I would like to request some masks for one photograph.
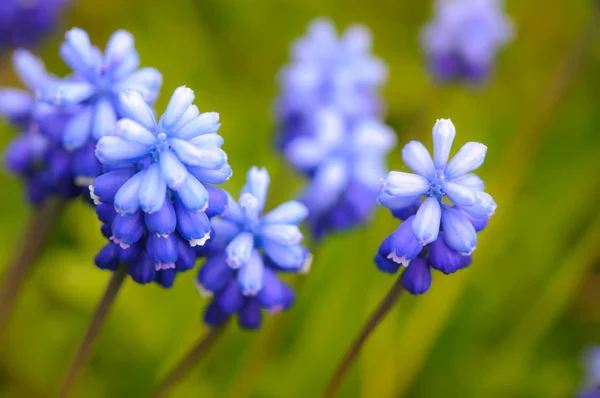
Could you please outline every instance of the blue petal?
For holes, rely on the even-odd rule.
[[[112,203],[117,192],[135,173],[131,170],[124,169],[126,170],[115,170],[98,176],[90,187],[90,194],[96,205],[103,203]]]
[[[450,119],[439,119],[436,123],[433,128],[434,163],[436,170],[441,170],[445,167],[448,160],[452,144],[456,134],[456,129]]]
[[[242,307],[243,303],[243,296],[239,285],[236,279],[232,279],[222,291],[220,292],[216,298],[216,301],[220,308],[225,314],[230,315],[233,313],[238,311]]]
[[[423,144],[417,141],[411,141],[402,149],[402,158],[404,162],[413,172],[430,180],[434,179],[435,171],[434,164],[429,153]]]
[[[199,148],[185,141],[177,139],[170,139],[169,144],[182,162],[190,166],[198,167],[213,170],[219,169],[227,164],[227,156],[225,152],[219,148]]]
[[[308,208],[300,202],[296,201],[289,201],[282,204],[262,217],[262,224],[288,224],[295,225],[301,223],[308,215]]]
[[[216,301],[217,300],[213,300],[207,307],[204,313],[203,319],[205,324],[212,326],[216,326],[220,325],[224,323],[229,319],[229,315],[225,314],[220,308]]]
[[[443,181],[442,186],[443,190],[451,201],[458,206],[469,206],[474,204],[477,191],[475,191],[468,187],[449,181]]]
[[[143,214],[142,212],[138,212],[131,215],[120,215],[116,217],[111,226],[114,236],[111,240],[120,245],[124,249],[130,248],[129,246],[138,241],[143,237],[145,229],[144,227]]]
[[[177,219],[173,203],[169,197],[166,194],[161,209],[150,214],[146,213],[144,217],[146,226],[151,233],[162,235],[167,235],[171,234],[175,231],[177,223]]]
[[[418,241],[413,232],[415,220],[415,216],[411,216],[398,227],[390,236],[389,246],[390,252],[386,253],[381,251],[384,247],[380,247],[380,253],[382,255],[396,263],[408,266],[412,260],[416,258],[423,249],[423,245]]]
[[[105,224],[112,224],[112,223],[118,214],[114,209],[114,207],[110,204],[101,204],[94,207],[99,220]]]
[[[262,313],[260,309],[260,305],[257,299],[246,299],[242,308],[239,313],[239,323],[240,327],[244,329],[255,330],[260,328],[262,321]]]
[[[444,172],[446,178],[453,179],[461,176],[480,167],[483,164],[487,150],[486,146],[480,143],[472,142],[467,142],[449,162]]]
[[[451,274],[462,268],[470,263],[470,256],[464,256],[450,248],[445,242],[443,233],[440,233],[438,239],[430,245],[430,262],[432,267],[446,274]]]
[[[484,192],[477,192],[475,196],[475,200],[473,204],[469,206],[460,206],[461,210],[466,213],[470,216],[476,219],[489,219],[494,213],[497,206],[495,202],[492,197],[488,194]]]
[[[196,260],[197,256],[196,254],[196,250],[189,245],[187,241],[186,241],[180,237],[177,238],[178,244],[179,255],[176,264],[176,271],[180,272],[189,270],[195,267]]]
[[[147,247],[147,251],[151,258],[154,260],[157,271],[165,269],[175,269],[175,263],[179,257],[178,243],[176,234],[171,234],[167,236],[159,236],[155,234],[151,234],[148,236]]]
[[[265,241],[263,244],[263,248],[266,254],[273,263],[283,270],[290,271],[304,271],[310,264],[311,257],[307,250],[302,245],[288,246],[281,245],[271,241]]]
[[[483,191],[485,187],[483,180],[474,174],[466,174],[450,181],[452,182],[477,191]]]
[[[437,199],[430,197],[423,202],[417,212],[413,222],[412,229],[415,237],[423,246],[436,240],[440,229],[441,211],[441,206]]]
[[[140,284],[146,284],[152,282],[156,277],[156,271],[153,260],[145,253],[141,253],[137,262],[131,263],[128,267],[128,273],[134,281]]]
[[[160,153],[159,162],[163,176],[169,188],[176,191],[184,185],[188,176],[186,168],[178,158],[172,151],[164,151]]]
[[[260,235],[262,239],[271,241],[277,244],[286,246],[297,245],[303,240],[303,236],[299,229],[296,225],[268,224],[263,226],[260,230]]]
[[[136,162],[148,155],[149,151],[148,146],[134,142],[128,141],[122,138],[115,136],[105,136],[100,139],[96,147],[96,155],[101,162],[108,165],[123,163],[131,163]]]
[[[115,209],[121,214],[130,215],[138,211],[140,206],[139,197],[139,190],[146,174],[146,170],[142,170],[128,180],[117,192],[114,199]]]
[[[97,140],[104,136],[109,136],[114,134],[115,128],[117,121],[117,116],[111,102],[108,99],[102,98],[97,101],[95,106],[94,117],[92,128],[92,135]]]
[[[154,114],[142,97],[137,91],[130,90],[119,93],[119,109],[124,118],[128,118],[133,120],[149,131],[155,131],[156,127],[156,123]]]
[[[213,184],[220,184],[230,179],[232,175],[232,169],[228,164],[217,170],[208,170],[204,168],[196,167],[189,167],[188,169],[190,174],[192,174],[195,178],[204,183]]]
[[[153,133],[148,130],[144,127],[135,121],[130,119],[121,119],[116,125],[115,135],[125,140],[130,142],[140,144],[149,147],[156,143],[156,138]]]
[[[264,264],[262,258],[257,250],[252,250],[251,255],[248,262],[241,266],[237,275],[237,279],[244,296],[255,296],[261,290],[263,286]]]
[[[184,124],[178,129],[173,132],[173,136],[183,140],[188,140],[205,134],[216,133],[219,129],[220,125],[219,120],[219,114],[215,112],[207,112],[201,114]]]
[[[190,105],[179,119],[175,125],[171,130],[172,131],[171,135],[176,136],[175,132],[179,130],[180,128],[200,115],[200,112],[196,105]]]
[[[169,288],[173,285],[175,277],[177,276],[177,272],[173,269],[163,269],[165,270],[157,271],[156,273],[155,282],[156,282],[165,288]]]
[[[33,100],[30,94],[23,90],[10,88],[0,88],[0,114],[12,122],[21,122],[28,117],[33,105]]]
[[[49,86],[45,87],[41,94],[42,95],[42,99],[53,104],[54,105],[66,108],[75,106],[81,104],[92,96],[96,91],[95,87],[84,81],[66,81],[68,82],[63,82],[51,84]]]
[[[414,295],[418,295],[426,293],[431,286],[432,279],[431,275],[431,271],[426,261],[422,257],[414,260],[406,270],[402,276],[402,281],[403,285],[408,292]]]
[[[66,41],[63,45],[63,47],[69,47],[72,56],[65,60],[69,65],[72,68],[77,72],[86,76],[88,71],[95,67],[95,57],[93,52],[93,48],[90,42],[89,37],[86,32],[78,28],[73,28],[66,33],[65,36]]]
[[[222,218],[235,223],[241,225],[245,223],[245,217],[240,206],[232,196],[226,191],[225,192],[228,198],[228,210],[226,214]]]
[[[399,264],[379,254],[377,254],[374,259],[374,261],[378,269],[383,272],[390,274],[394,274],[397,273],[400,266]]]
[[[242,195],[247,193],[252,195],[256,199],[258,212],[263,210],[266,200],[270,179],[268,172],[265,168],[259,168],[254,166],[247,172],[246,183],[241,191]]]
[[[244,193],[240,198],[239,204],[244,217],[244,220],[247,225],[256,225],[259,221],[259,212],[258,201],[253,195],[249,193]]]
[[[105,49],[104,60],[104,64],[109,67],[113,73],[117,70],[121,74],[128,72],[133,72],[139,65],[139,60],[136,62],[127,61],[132,59],[131,54],[136,54],[134,46],[134,38],[129,32],[122,30],[117,30],[110,38]],[[137,60],[137,57],[133,56],[133,60]],[[119,70],[125,66],[126,66],[125,70]]]
[[[317,215],[329,211],[340,199],[347,186],[349,178],[349,170],[346,162],[340,159],[334,159],[329,161],[324,165],[319,168],[316,174],[303,198],[303,201],[308,207],[312,215]]]
[[[208,207],[208,192],[200,182],[192,175],[188,175],[188,177],[185,181],[185,183],[176,190],[178,197],[188,210],[195,212],[204,212]]]
[[[236,236],[226,247],[227,263],[232,269],[238,269],[249,261],[254,245],[254,236],[249,232],[242,232]]]
[[[166,183],[163,178],[159,164],[153,163],[148,169],[139,189],[139,200],[142,210],[146,213],[150,214],[159,211],[163,205],[167,191]]]
[[[407,207],[400,208],[398,209],[392,210],[392,214],[394,217],[399,219],[403,221],[407,219],[411,216],[415,215],[419,208],[421,204],[421,200],[419,199],[412,204]]]
[[[223,137],[215,133],[210,133],[212,134],[207,134],[196,137],[189,140],[187,142],[199,148],[220,148],[224,143]]]
[[[89,186],[93,181],[95,177],[101,174],[102,170],[102,166],[94,154],[94,142],[90,140],[84,146],[74,150],[71,153],[71,159],[72,171],[75,178],[74,182],[79,186]]]
[[[441,221],[444,232],[444,237],[447,244],[450,248],[464,255],[470,255],[475,249],[477,242],[477,235],[474,228],[465,215],[453,208],[446,207],[443,209]]]
[[[208,184],[202,184],[207,191],[209,196],[208,206],[205,212],[208,217],[211,218],[222,214],[227,211],[228,205],[228,198],[226,193],[221,189],[215,187]]]
[[[210,222],[207,216],[204,212],[194,212],[187,209],[185,205],[178,200],[176,200],[174,204],[177,217],[177,228],[182,237],[189,241],[189,245],[193,247],[198,246],[203,246],[210,237],[210,233],[211,227]]]
[[[262,282],[263,286],[257,296],[259,302],[261,306],[266,308],[273,313],[283,309],[286,305],[287,292],[284,284],[270,268],[264,267]]]
[[[113,271],[117,270],[118,264],[118,253],[119,247],[116,245],[108,242],[94,258],[94,263],[101,269],[107,269]]]
[[[206,291],[214,293],[218,292],[225,288],[229,282],[233,281],[234,271],[225,263],[225,256],[222,252],[208,258],[199,271],[197,279],[201,287]]]
[[[63,141],[64,147],[69,150],[77,149],[83,146],[90,137],[91,127],[93,115],[93,107],[87,106],[79,110],[77,114],[71,118],[66,125],[64,130]]]
[[[378,197],[378,201],[385,207],[391,210],[395,211],[408,208],[412,206],[416,202],[419,200],[421,195],[409,196],[397,196],[389,193],[384,190],[380,190]]]
[[[145,241],[142,240],[137,242],[130,247],[126,249],[119,249],[119,261],[124,264],[134,264],[140,260],[140,256],[145,250],[141,247],[146,245]]]
[[[240,233],[240,227],[236,224],[232,222],[225,220],[221,218],[216,218],[211,221],[211,226],[215,232],[214,236],[210,241],[210,246],[219,249],[224,249],[230,241]]]
[[[20,79],[30,90],[35,91],[39,89],[49,82],[51,79],[47,72],[42,61],[33,55],[30,51],[23,49],[17,49],[13,54],[13,62],[14,68]]]
[[[193,91],[185,86],[181,86],[175,90],[163,115],[160,122],[162,126],[165,130],[169,130],[173,128],[189,106],[193,103],[195,96]]]
[[[381,183],[381,191],[389,194],[393,196],[404,197],[412,197],[424,194],[430,189],[430,182],[425,178],[418,175],[402,172],[392,171],[382,178]]]
[[[295,139],[288,144],[285,149],[285,156],[294,167],[298,169],[307,171],[312,170],[317,167],[329,157],[330,148],[326,146],[322,145],[313,138],[301,136]]]
[[[162,84],[162,75],[154,68],[142,68],[133,73],[116,85],[116,90],[123,91],[129,90],[138,92],[147,103],[151,104],[155,102]]]

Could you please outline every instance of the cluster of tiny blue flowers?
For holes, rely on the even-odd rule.
[[[69,4],[70,0],[38,0],[34,1],[12,0],[2,0],[0,3],[0,53],[8,49],[21,47],[32,48],[41,39],[53,29],[60,15],[65,7]]]
[[[166,287],[170,287],[177,271],[184,271],[193,267],[196,259],[196,247],[204,245],[211,235],[210,218],[226,210],[227,197],[224,191],[211,185],[225,182],[231,175],[225,152],[220,149],[224,140],[217,133],[220,125],[218,113],[201,113],[193,103],[195,97],[193,91],[186,87],[180,87],[175,90],[165,112],[158,122],[143,96],[138,91],[125,91],[119,95],[118,107],[123,118],[117,122],[110,135],[101,137],[96,148],[96,155],[107,171],[95,179],[90,188],[90,193],[97,207],[97,214],[104,224],[102,233],[113,242],[107,244],[96,257],[96,264],[101,268],[114,270],[121,263],[127,264],[129,273],[136,282],[145,283],[156,281]]]
[[[385,156],[395,143],[395,134],[379,120],[383,107],[378,91],[387,78],[387,71],[383,62],[371,55],[371,35],[367,29],[358,25],[348,28],[340,38],[330,20],[317,19],[309,27],[306,36],[295,42],[292,48],[292,63],[284,67],[281,73],[281,94],[278,100],[278,118],[280,126],[280,146],[290,164],[309,178],[308,186],[301,199],[309,209],[308,222],[317,240],[330,231],[349,229],[368,220],[375,207],[379,180],[385,172]]]
[[[392,171],[382,179],[379,194],[380,203],[391,210],[395,216],[403,220],[401,225],[383,241],[375,258],[376,263],[380,270],[390,273],[398,272],[400,263],[407,268],[402,277],[404,287],[412,294],[422,294],[429,290],[431,283],[431,267],[448,275],[471,264],[471,255],[476,247],[478,232],[485,228],[496,207],[493,197],[484,192],[484,182],[472,172],[483,164],[487,149],[485,145],[473,142],[466,143],[449,162],[448,158],[456,132],[451,120],[440,119],[433,128],[434,155],[432,159],[428,151],[420,142],[412,141],[403,148],[402,155],[403,161],[415,174]]]
[[[585,355],[585,366],[584,371],[585,371],[583,383],[580,393],[575,396],[578,398],[600,398],[600,347],[595,346],[588,350]]]
[[[134,40],[131,34],[121,30],[114,33],[109,40],[104,53],[90,43],[88,35],[82,29],[74,28],[65,34],[66,41],[61,45],[60,52],[62,58],[74,73],[67,78],[44,86],[40,93],[41,100],[61,108],[70,110],[73,115],[65,126],[62,138],[64,147],[72,152],[75,180],[78,185],[87,186],[98,175],[102,172],[102,166],[94,156],[95,144],[101,137],[114,134],[117,121],[123,117],[123,113],[119,106],[119,93],[128,90],[137,91],[150,105],[156,100],[162,81],[161,74],[154,68],[139,68],[139,56],[134,47]]]
[[[246,183],[237,202],[229,196],[227,213],[212,221],[215,235],[204,248],[205,263],[198,274],[198,284],[202,293],[214,296],[206,310],[204,318],[206,323],[213,326],[224,323],[230,316],[237,313],[240,326],[245,329],[258,329],[261,325],[262,316],[261,307],[272,313],[287,309],[294,303],[294,291],[277,277],[276,272],[306,272],[310,266],[311,256],[307,249],[300,244],[303,237],[297,225],[307,217],[308,209],[298,201],[288,201],[261,217],[265,204],[269,182],[269,176],[266,170],[254,167],[249,170]]]
[[[435,7],[435,15],[434,20],[424,27],[422,34],[422,46],[428,58],[430,71],[437,80],[444,81],[457,81],[464,80],[477,83],[487,79],[493,68],[497,51],[512,38],[513,32],[512,22],[502,10],[503,0],[437,0]]]
[[[36,205],[40,205],[48,196],[57,196],[68,198],[77,196],[83,191],[74,185],[71,169],[71,156],[62,146],[61,138],[63,129],[71,114],[37,100],[37,92],[57,78],[46,72],[43,63],[26,50],[21,49],[14,52],[13,61],[15,69],[27,89],[0,88],[0,114],[22,131],[9,145],[4,154],[7,169],[23,178],[26,184],[29,200]]]

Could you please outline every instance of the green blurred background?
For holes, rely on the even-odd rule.
[[[582,352],[600,339],[600,278],[593,273],[600,267],[600,213],[597,199],[600,193],[600,109],[600,49],[598,45],[555,108],[552,87],[570,48],[592,17],[592,1],[508,1],[507,8],[518,29],[514,42],[501,52],[495,76],[486,88],[475,90],[460,86],[436,88],[429,82],[418,43],[419,28],[431,15],[431,1],[211,0],[74,0],[63,25],[39,50],[52,72],[67,72],[57,53],[63,31],[74,25],[87,30],[95,44],[103,46],[114,29],[125,28],[134,34],[143,65],[158,67],[165,79],[157,109],[163,109],[174,87],[185,84],[195,90],[200,110],[220,112],[223,138],[235,176],[225,186],[236,194],[250,165],[268,166],[273,178],[269,200],[271,206],[296,195],[303,181],[286,167],[273,148],[272,102],[277,92],[275,73],[288,59],[288,46],[315,16],[329,16],[341,28],[358,21],[372,28],[375,53],[388,63],[391,75],[383,93],[388,104],[387,122],[397,131],[399,147],[390,157],[389,169],[401,169],[400,149],[410,138],[419,137],[430,145],[429,132],[436,118],[452,118],[458,131],[455,147],[473,139],[489,146],[487,161],[479,172],[499,206],[488,230],[482,232],[472,267],[449,277],[435,272],[432,289],[423,297],[405,296],[367,344],[339,394],[346,397],[570,397],[582,381]],[[268,319],[261,333],[241,332],[235,324],[192,374],[173,392],[175,397],[317,397],[344,351],[395,279],[377,271],[371,260],[380,242],[398,224],[380,207],[373,225],[325,240],[292,310]],[[91,259],[104,243],[93,211],[80,202],[69,207],[21,297],[7,332],[0,342],[0,397],[42,397],[54,394],[110,275],[94,267]],[[181,275],[171,290],[126,282],[74,395],[80,397],[146,397],[159,379],[205,331],[200,315],[206,303],[193,286],[196,270]],[[0,174],[0,268],[10,263],[30,212],[17,179]],[[13,72],[5,69],[0,76],[2,86],[17,84]],[[3,148],[15,132],[3,123],[0,143]],[[273,337],[273,321],[284,317],[284,328]]]

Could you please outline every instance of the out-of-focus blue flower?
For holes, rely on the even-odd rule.
[[[292,61],[281,70],[279,78],[280,86],[280,95],[277,102],[277,110],[281,133],[279,139],[282,147],[286,147],[288,142],[297,136],[309,134],[314,114],[324,108],[334,107],[349,121],[373,117],[382,113],[382,105],[378,91],[387,78],[387,70],[383,62],[371,55],[371,34],[365,27],[358,25],[351,26],[339,38],[332,22],[326,19],[317,19],[311,23],[305,36],[298,39],[293,45],[291,51]]]
[[[73,165],[74,173],[81,185],[88,185],[93,178],[101,173],[101,167],[94,155],[95,142],[102,137],[114,135],[117,121],[124,116],[124,111],[119,108],[119,94],[128,90],[138,92],[145,101],[151,104],[156,100],[162,81],[160,73],[154,68],[139,68],[139,56],[134,47],[134,38],[130,33],[120,30],[114,33],[108,41],[104,54],[96,47],[92,45],[86,32],[77,28],[73,28],[65,34],[66,41],[61,45],[60,52],[63,59],[74,73],[71,77],[46,86],[40,93],[41,99],[56,106],[66,109],[76,108],[75,113],[65,127],[63,137],[64,147],[74,153],[75,160]]]
[[[465,80],[473,82],[480,82],[488,77],[494,66],[496,56],[498,49],[507,43],[513,36],[513,23],[502,10],[503,0],[437,0],[435,7],[435,15],[433,21],[426,25],[422,33],[422,45],[427,56],[431,72],[436,79],[443,81]]]
[[[252,167],[247,175],[247,181],[242,191],[238,202],[229,197],[227,212],[212,222],[216,235],[208,242],[204,254],[206,261],[198,275],[198,281],[201,292],[215,296],[205,311],[205,323],[212,325],[222,324],[233,314],[237,312],[240,326],[245,329],[258,329],[261,324],[261,308],[265,308],[271,313],[287,309],[291,306],[294,300],[294,291],[277,277],[276,272],[306,272],[310,266],[311,256],[307,249],[299,243],[304,239],[297,225],[307,217],[308,210],[301,202],[290,201],[261,216],[265,204],[269,182],[269,176],[266,170]]]
[[[404,221],[396,231],[383,242],[375,259],[377,266],[384,272],[395,273],[399,267],[391,263],[401,264],[408,268],[403,277],[405,288],[413,294],[420,294],[427,291],[431,283],[430,266],[448,275],[471,264],[471,253],[476,249],[477,232],[484,228],[496,209],[496,205],[492,197],[484,191],[483,181],[471,172],[483,164],[487,148],[483,144],[471,142],[464,145],[450,161],[449,156],[456,132],[451,120],[439,119],[433,129],[434,159],[420,142],[412,141],[405,146],[402,153],[404,163],[416,174],[392,171],[382,179],[379,194],[379,202]],[[411,261],[419,259],[419,266],[415,267]]]
[[[600,347],[595,346],[587,350],[584,356],[584,379],[582,384],[581,391],[577,396],[577,398],[600,398]]]
[[[25,49],[14,51],[13,60],[15,70],[28,90],[0,87],[0,114],[22,131],[8,146],[4,154],[5,166],[12,172],[22,177],[28,188],[28,195],[31,202],[37,205],[42,203],[48,196],[57,195],[66,198],[74,197],[83,191],[74,185],[74,178],[71,171],[72,156],[61,146],[61,134],[70,114],[47,104],[37,101],[35,93],[55,80],[55,77],[47,73],[42,62]]]
[[[392,149],[396,141],[394,132],[379,120],[374,118],[366,118],[351,123],[335,108],[324,108],[315,115],[315,130],[313,136],[299,136],[290,142],[285,151],[286,158],[298,170],[309,176],[308,186],[302,197],[302,201],[309,209],[308,221],[316,238],[332,230],[341,230],[353,227],[368,220],[375,208],[380,179],[385,173],[386,168],[385,163],[387,152]]]
[[[0,3],[0,53],[11,48],[25,47],[30,48],[53,29],[60,15],[64,9],[70,2],[70,0],[38,0],[34,1],[12,0],[2,0]]]
[[[164,286],[171,286],[176,272],[193,268],[196,256],[195,247],[204,245],[211,235],[211,217],[226,211],[228,201],[225,192],[211,185],[223,183],[232,174],[226,155],[220,148],[223,143],[222,137],[216,133],[220,126],[217,113],[201,113],[193,103],[195,93],[186,87],[180,87],[175,91],[161,119],[157,122],[153,112],[137,91],[127,91],[120,94],[119,106],[125,118],[119,121],[112,135],[100,138],[96,150],[97,157],[108,170],[98,177],[90,187],[91,196],[97,205],[97,214],[104,225],[103,232],[114,244],[108,244],[98,255],[96,262],[100,268],[114,269],[119,262],[128,264],[131,277],[139,283],[156,281]]]

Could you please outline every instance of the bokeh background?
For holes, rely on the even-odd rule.
[[[458,85],[440,88],[430,83],[418,42],[419,27],[431,17],[431,1],[211,0],[74,0],[61,25],[38,49],[50,70],[61,74],[68,71],[57,54],[63,31],[75,25],[88,31],[94,43],[102,47],[114,29],[125,28],[134,34],[143,65],[157,67],[164,75],[164,86],[156,108],[163,109],[174,87],[185,84],[195,90],[200,110],[220,112],[223,138],[235,174],[225,187],[238,193],[250,165],[267,166],[273,176],[269,200],[271,206],[296,195],[303,180],[288,169],[274,149],[273,101],[277,91],[275,75],[288,58],[288,46],[315,16],[330,16],[340,28],[359,21],[372,29],[375,53],[388,63],[391,75],[383,93],[388,105],[387,122],[397,131],[399,145],[389,159],[390,169],[401,170],[400,148],[415,136],[430,146],[430,131],[436,118],[452,118],[458,131],[455,149],[467,141],[481,141],[489,147],[486,163],[478,172],[498,204],[497,214],[483,233],[471,267],[450,277],[435,272],[432,289],[423,297],[405,296],[367,344],[339,394],[346,397],[570,397],[579,387],[583,372],[582,351],[600,340],[600,250],[600,128],[600,45],[595,45],[591,56],[576,72],[560,73],[571,49],[591,20],[593,1],[508,1],[507,8],[517,27],[515,40],[501,53],[495,74],[487,86],[477,89]],[[268,317],[263,332],[242,332],[234,324],[193,373],[173,393],[178,397],[317,397],[345,349],[395,279],[377,271],[371,260],[380,242],[398,223],[381,207],[371,226],[328,238],[320,248],[294,308],[275,317],[285,317],[282,329],[273,332],[273,318]],[[0,397],[46,397],[54,394],[110,274],[95,268],[91,259],[104,242],[94,212],[81,202],[69,206],[20,298],[9,329],[0,342]],[[195,270],[180,276],[171,290],[127,282],[98,341],[93,357],[74,394],[80,397],[145,397],[165,371],[206,331],[200,317],[206,301],[194,288]],[[19,244],[30,211],[18,180],[4,173],[0,177],[0,267],[6,267]],[[0,85],[18,84],[6,58],[0,70]],[[16,131],[1,124],[0,144],[3,148]],[[574,83],[566,91],[554,89],[572,78]]]

